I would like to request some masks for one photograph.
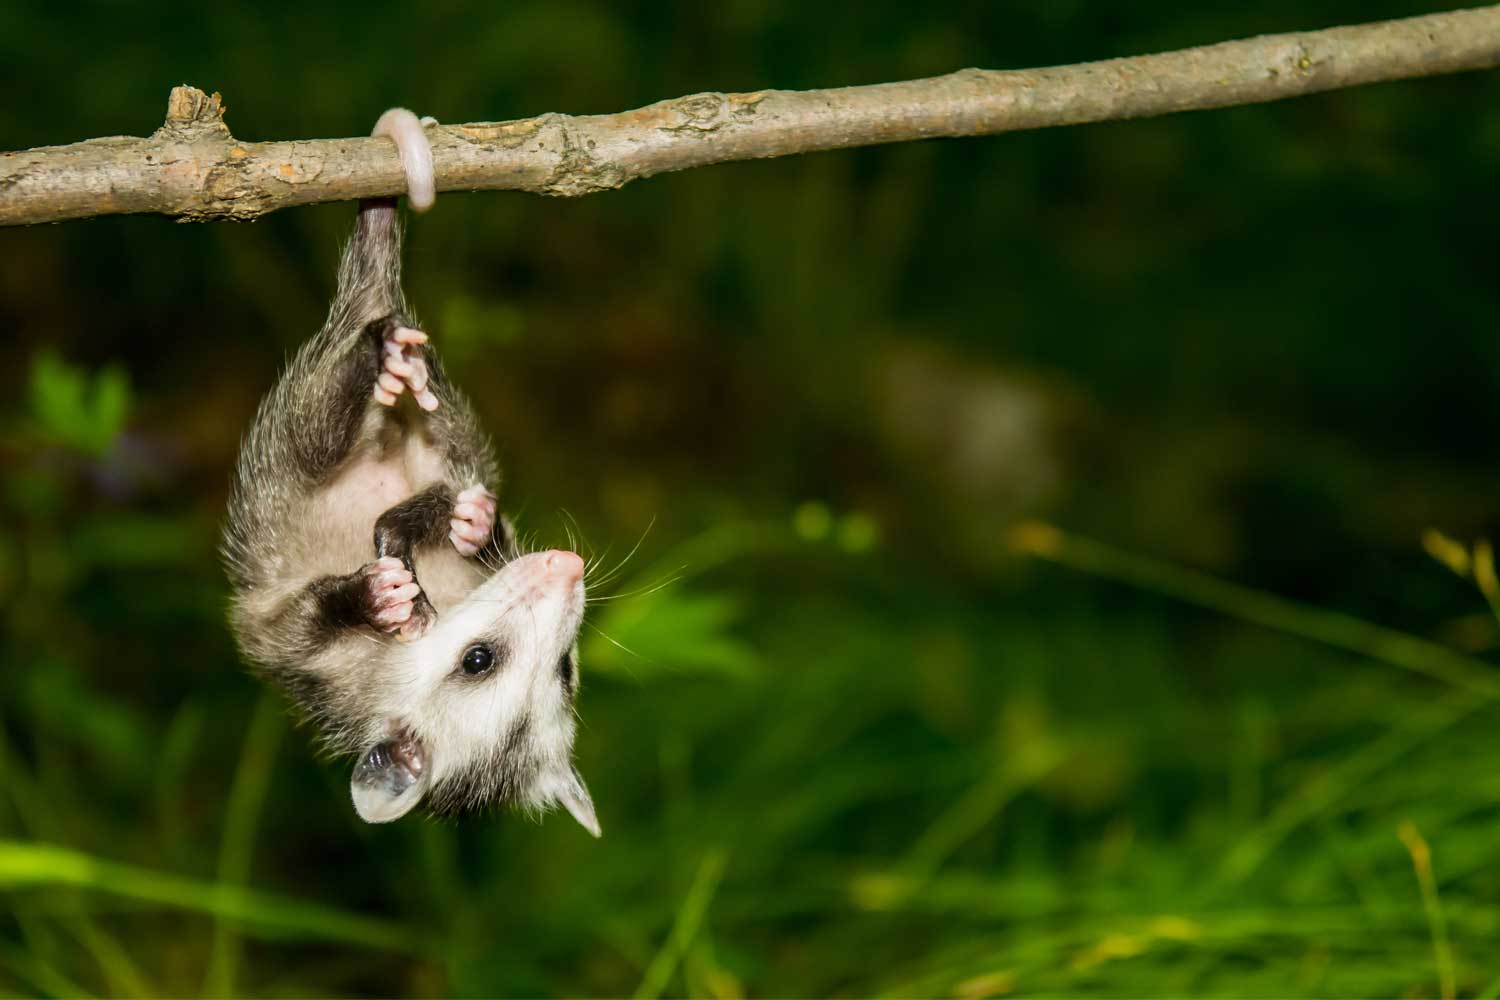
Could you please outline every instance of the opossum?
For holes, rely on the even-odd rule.
[[[601,834],[591,797],[571,761],[578,671],[576,639],[585,607],[584,560],[568,550],[519,554],[510,524],[496,513],[498,462],[469,402],[450,381],[406,304],[400,278],[401,225],[394,198],[363,200],[339,268],[336,294],[323,330],[302,346],[260,406],[240,447],[221,547],[232,588],[230,622],[244,658],[287,693],[334,753],[355,755],[350,792],[358,815],[372,824],[398,819],[418,804],[445,815],[503,802],[539,811],[560,803],[594,836]],[[424,211],[435,199],[431,154],[422,121],[399,107],[382,114],[373,133],[394,140],[407,175],[409,206]]]

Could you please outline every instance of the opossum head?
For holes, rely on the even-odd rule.
[[[393,663],[351,781],[352,796],[359,815],[370,823],[398,819],[424,799],[435,813],[455,813],[500,802],[540,811],[560,803],[594,836],[600,833],[590,796],[570,760],[574,735],[573,699],[578,685],[576,638],[584,610],[584,562],[572,552],[550,551],[527,555],[507,563],[458,605],[444,611],[424,635],[401,646]]]

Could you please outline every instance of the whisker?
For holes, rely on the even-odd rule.
[[[574,551],[582,554],[578,544],[589,550],[589,556],[592,557],[593,547],[583,530],[576,516],[566,508],[561,508],[561,513],[573,527],[568,533],[570,541]]]
[[[629,655],[648,663],[641,655],[601,630],[598,626],[590,622],[583,623],[591,628],[606,640]],[[628,663],[621,664],[631,676],[639,680],[638,676],[631,669]]]
[[[539,550],[536,547],[536,535],[534,531],[527,533],[523,533],[518,539],[518,549],[520,555],[527,555]]]
[[[585,578],[586,584],[588,581],[588,574],[598,568],[613,549],[613,542],[605,547],[603,551],[590,558],[586,565]]]
[[[625,567],[638,551],[654,526],[655,520],[654,515],[640,537],[632,548],[620,562],[613,568],[594,581],[594,586],[601,586],[618,577]]]
[[[586,603],[603,603],[609,601],[635,597],[645,597],[678,582],[684,578],[687,565],[671,571],[659,582],[641,587],[631,591],[595,597],[586,597]]]

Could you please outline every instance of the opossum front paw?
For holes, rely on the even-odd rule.
[[[364,566],[361,571],[364,577],[368,602],[368,617],[371,625],[381,631],[410,638],[424,631],[427,624],[426,617],[416,612],[416,603],[421,593],[421,588],[399,558],[385,557]]]
[[[450,540],[459,554],[465,557],[473,557],[490,542],[496,518],[496,498],[484,486],[476,485],[465,490],[458,495],[451,520]]]
[[[423,355],[423,347],[429,339],[425,333],[408,327],[393,326],[384,338],[381,348],[382,369],[376,380],[373,397],[382,405],[394,406],[399,396],[409,388],[418,405],[425,411],[435,411],[440,403],[429,387],[429,373]]]

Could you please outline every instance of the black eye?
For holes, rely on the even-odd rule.
[[[573,676],[573,667],[571,653],[563,656],[558,663],[557,667],[558,675],[562,683],[566,686],[571,684]]]
[[[487,645],[475,645],[470,647],[465,651],[461,660],[461,669],[468,675],[477,675],[485,673],[491,670],[494,664],[494,653]]]

